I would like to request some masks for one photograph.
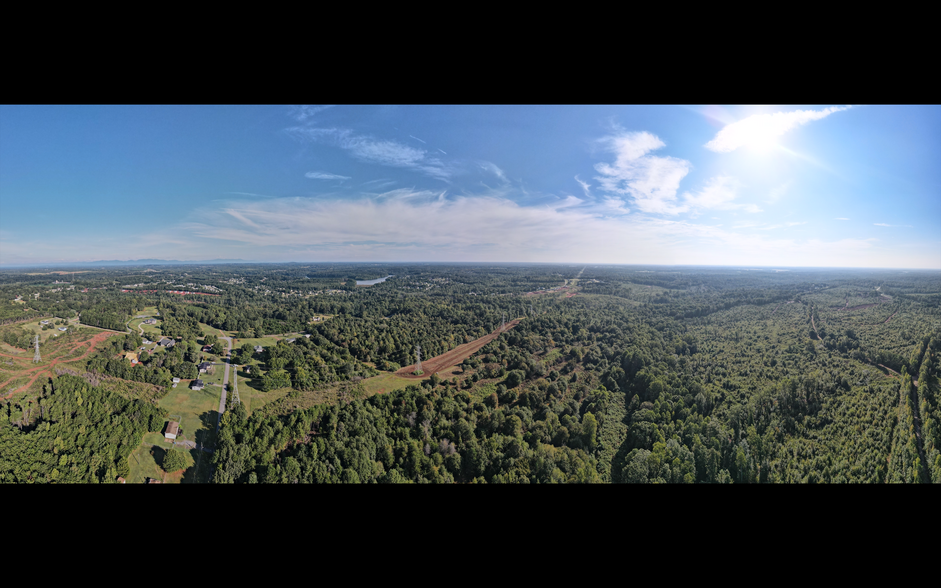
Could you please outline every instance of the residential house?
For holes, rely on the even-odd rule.
[[[157,323],[156,319],[151,318],[146,320],[142,322],[144,322],[144,324],[153,325]]]
[[[263,347],[259,345],[257,346],[255,346],[254,349],[255,353],[262,353],[263,351]]]
[[[200,373],[205,373],[214,365],[210,362],[204,362],[199,364],[198,368]]]
[[[176,438],[179,430],[179,424],[173,421],[169,421],[165,434],[165,438],[168,440],[172,440]]]
[[[192,390],[200,390],[204,388],[204,383],[201,379],[197,379],[192,382],[190,386]]]

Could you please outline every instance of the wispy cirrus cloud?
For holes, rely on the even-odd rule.
[[[324,172],[316,171],[318,172],[306,172],[305,177],[313,179],[336,180],[344,180],[351,179],[350,177],[341,175]]]
[[[727,176],[716,176],[708,180],[703,189],[695,193],[684,193],[684,201],[686,206],[690,208],[715,209],[742,209],[748,212],[754,213],[762,211],[755,204],[733,202],[737,197],[738,183],[734,178]]]
[[[285,130],[288,135],[298,140],[307,141],[327,142],[347,151],[354,157],[362,161],[386,166],[412,169],[447,182],[455,171],[436,157],[430,157],[425,150],[409,146],[394,140],[377,139],[371,136],[358,134],[349,129],[332,128],[293,127]]]
[[[296,259],[302,252],[307,259],[368,260],[532,261],[617,263],[712,264],[718,258],[729,264],[832,266],[885,266],[892,258],[893,250],[881,247],[876,239],[846,239],[838,240],[774,238],[763,232],[747,233],[694,223],[630,215],[606,215],[602,204],[593,205],[571,195],[547,205],[524,206],[505,198],[489,195],[449,197],[441,191],[398,190],[375,197],[332,199],[282,198],[274,201],[233,203],[218,214],[193,214],[194,221],[180,226],[178,232],[208,242],[215,240],[261,254],[283,255],[286,247]],[[933,258],[922,253],[917,265],[933,266]],[[414,219],[423,218],[423,231],[414,231]]]
[[[838,217],[833,220],[847,221],[851,219],[843,217]]]
[[[315,106],[309,105],[292,106],[289,111],[289,116],[290,116],[299,122],[303,122],[311,118],[318,113],[333,107],[333,105],[319,105]]]
[[[574,178],[579,184],[581,186],[586,197],[591,198],[590,189],[591,185],[588,183],[583,181],[576,175]]]
[[[768,195],[767,202],[769,203],[773,203],[780,199],[789,189],[793,182],[792,181],[788,181],[771,190]]]
[[[802,225],[807,224],[807,221],[803,221],[799,222],[794,222],[780,223],[761,228],[760,230],[770,230],[789,227]]]
[[[895,227],[910,228],[913,226],[911,225],[901,225],[882,223],[873,223],[875,227],[876,226],[889,227]]]
[[[721,129],[714,138],[705,145],[706,148],[716,152],[724,153],[733,151],[745,145],[756,143],[763,143],[771,140],[798,126],[824,118],[836,112],[848,110],[850,106],[843,107],[831,107],[820,111],[810,110],[800,110],[788,112],[779,112],[772,114],[756,114],[730,124]]]
[[[488,161],[482,161],[478,163],[478,164],[482,169],[494,175],[504,182],[509,182],[503,170],[493,163]]]

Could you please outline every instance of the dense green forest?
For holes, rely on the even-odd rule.
[[[253,398],[251,411],[229,395],[211,457],[213,483],[343,482],[887,483],[941,482],[941,413],[938,376],[941,347],[941,273],[928,271],[530,265],[413,264],[232,265],[102,269],[64,276],[36,270],[0,274],[0,328],[3,343],[18,349],[30,348],[25,322],[44,316],[77,319],[86,326],[127,332],[110,338],[84,363],[87,372],[169,388],[171,378],[195,379],[204,348],[218,343],[210,328],[253,341],[271,337],[257,354],[254,343],[236,344],[232,361],[253,368],[244,385]],[[26,396],[11,396],[0,412],[1,480],[101,481],[124,466],[138,433],[156,430],[159,409],[151,403],[122,399],[66,375],[45,383],[42,403],[73,408],[37,415]],[[467,358],[458,369],[379,390],[371,383],[415,362],[415,345],[429,359],[499,329],[504,319],[521,321]],[[143,337],[126,324],[146,306],[159,310],[160,332],[178,344],[155,353],[143,352],[134,367],[121,354],[141,348]],[[85,456],[86,470],[58,466],[54,477],[42,448],[51,429]],[[98,422],[122,431],[110,452],[85,441]],[[94,416],[67,404],[82,382],[82,399],[96,398]],[[138,402],[150,411],[132,419],[124,402]],[[359,288],[354,281],[391,276],[387,281]],[[214,295],[172,293],[180,289]]]

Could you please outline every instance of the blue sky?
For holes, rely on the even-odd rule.
[[[0,105],[0,265],[150,258],[188,260],[235,258],[256,261],[471,261],[932,268],[941,270],[941,106],[857,106],[835,105],[725,106],[20,106]]]

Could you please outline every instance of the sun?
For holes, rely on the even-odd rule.
[[[778,145],[777,140],[781,133],[777,127],[776,122],[773,117],[759,116],[751,119],[746,122],[750,123],[737,130],[739,134],[738,139],[749,151],[759,153],[765,153],[770,151]]]

